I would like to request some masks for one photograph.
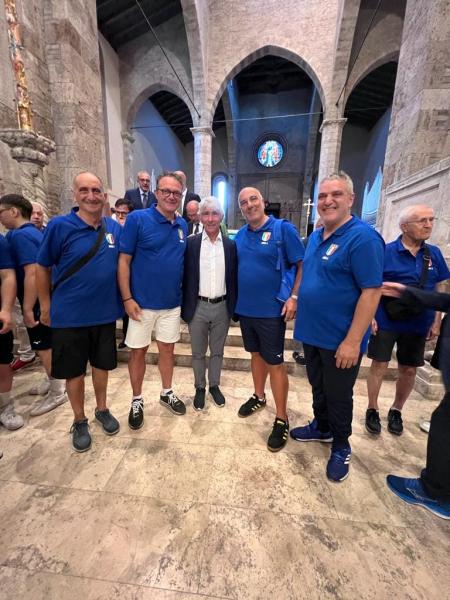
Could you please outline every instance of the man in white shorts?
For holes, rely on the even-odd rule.
[[[125,309],[130,319],[125,343],[131,350],[129,372],[133,395],[128,422],[131,429],[140,429],[144,421],[142,385],[146,369],[145,355],[151,342],[151,336],[154,329],[159,355],[158,365],[161,377],[162,387],[159,401],[177,415],[184,415],[186,411],[185,405],[172,391],[172,382],[174,359],[174,345],[180,335],[180,312],[184,254],[186,246],[187,223],[176,214],[182,194],[183,185],[181,179],[174,173],[166,172],[158,177],[156,195],[158,202],[147,209],[132,212],[127,218],[120,241],[120,253],[118,273],[120,288]]]

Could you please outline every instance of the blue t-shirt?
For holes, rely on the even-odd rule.
[[[132,256],[130,267],[130,284],[132,296],[141,308],[156,310],[176,308],[181,305],[182,295],[181,289],[183,274],[184,255],[186,247],[187,227],[186,222],[179,216],[171,223],[153,204],[150,208],[132,212],[126,219],[120,243],[120,252]]]
[[[5,237],[0,233],[0,270],[7,269],[14,269],[15,267],[13,259],[11,254],[10,247]],[[0,296],[0,309],[1,307],[1,294]],[[1,278],[0,280],[0,289],[1,287]]]
[[[25,274],[24,267],[30,264],[35,264],[37,261],[37,257],[43,237],[42,232],[31,223],[28,222],[16,229],[11,230],[7,233],[6,238],[10,246],[12,257],[15,264],[16,277],[17,281],[17,297],[22,305],[24,296],[24,282]]]
[[[294,332],[295,339],[325,349],[335,350],[345,338],[352,323],[356,306],[363,289],[381,287],[383,279],[384,242],[376,231],[356,217],[352,217],[324,241],[323,236],[323,228],[314,231],[309,238],[303,263],[302,280],[300,285],[297,315]],[[361,352],[365,351],[369,334],[369,328],[361,342]]]
[[[235,311],[237,315],[259,318],[272,318],[281,316],[282,304],[276,298],[280,288],[281,280],[281,271],[276,269],[278,257],[277,245],[274,236],[274,228],[275,218],[271,215],[261,228],[253,230],[247,225],[241,228],[235,239],[237,248],[238,264],[238,297]],[[283,221],[281,228],[284,245],[284,254],[289,264],[293,265],[303,259],[305,250],[297,230],[291,222]]]
[[[51,324],[53,328],[85,327],[110,323],[121,317],[123,313],[123,307],[119,293],[117,281],[118,244],[122,228],[119,224],[110,218],[104,218],[106,230],[104,238],[96,254],[81,269],[57,286],[53,293],[51,303]],[[97,238],[98,230],[84,222],[78,215],[78,208],[74,208],[68,215],[55,217],[49,223],[45,231],[43,241],[36,262],[45,267],[52,267],[52,282],[56,283],[68,269],[89,252]]]
[[[420,280],[423,262],[423,246],[415,256],[403,246],[400,235],[396,240],[386,245],[385,254],[383,281],[392,281],[409,285],[417,285]],[[393,321],[387,315],[381,302],[375,316],[379,330],[414,333],[422,335],[427,334],[433,322],[435,314],[434,310],[425,310],[419,315],[407,320]],[[439,248],[433,245],[427,244],[431,260],[428,270],[428,276],[424,289],[433,290],[437,283],[450,278],[450,272]]]

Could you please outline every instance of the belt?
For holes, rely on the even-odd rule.
[[[206,303],[216,304],[225,301],[227,296],[225,295],[222,296],[214,298],[209,298],[201,296],[197,296],[200,301],[208,302]]]

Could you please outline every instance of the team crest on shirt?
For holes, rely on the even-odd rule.
[[[263,244],[267,244],[271,237],[271,232],[263,232],[261,239],[261,243]]]
[[[178,233],[180,240],[180,242],[184,242],[184,233],[182,229],[180,228],[178,228]]]
[[[106,233],[105,236],[105,238],[110,248],[114,248],[115,246],[115,239],[112,233]]]
[[[330,244],[324,256],[322,256],[323,261],[324,260],[328,260],[328,258],[334,254],[337,249],[338,249],[339,245],[332,243],[334,244]]]

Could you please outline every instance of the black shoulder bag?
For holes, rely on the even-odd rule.
[[[96,239],[93,245],[87,253],[77,261],[63,273],[61,277],[53,284],[52,289],[52,293],[63,282],[72,276],[76,273],[95,256],[99,249],[105,234],[106,230],[105,223],[103,219]]]
[[[395,298],[383,296],[381,302],[388,316],[391,320],[398,321],[406,320],[418,316],[425,310],[422,305],[413,298],[405,297],[407,298]],[[424,248],[421,276],[418,284],[409,284],[409,287],[415,287],[423,289],[427,281],[428,275],[428,270],[431,260],[428,246],[425,243]]]

